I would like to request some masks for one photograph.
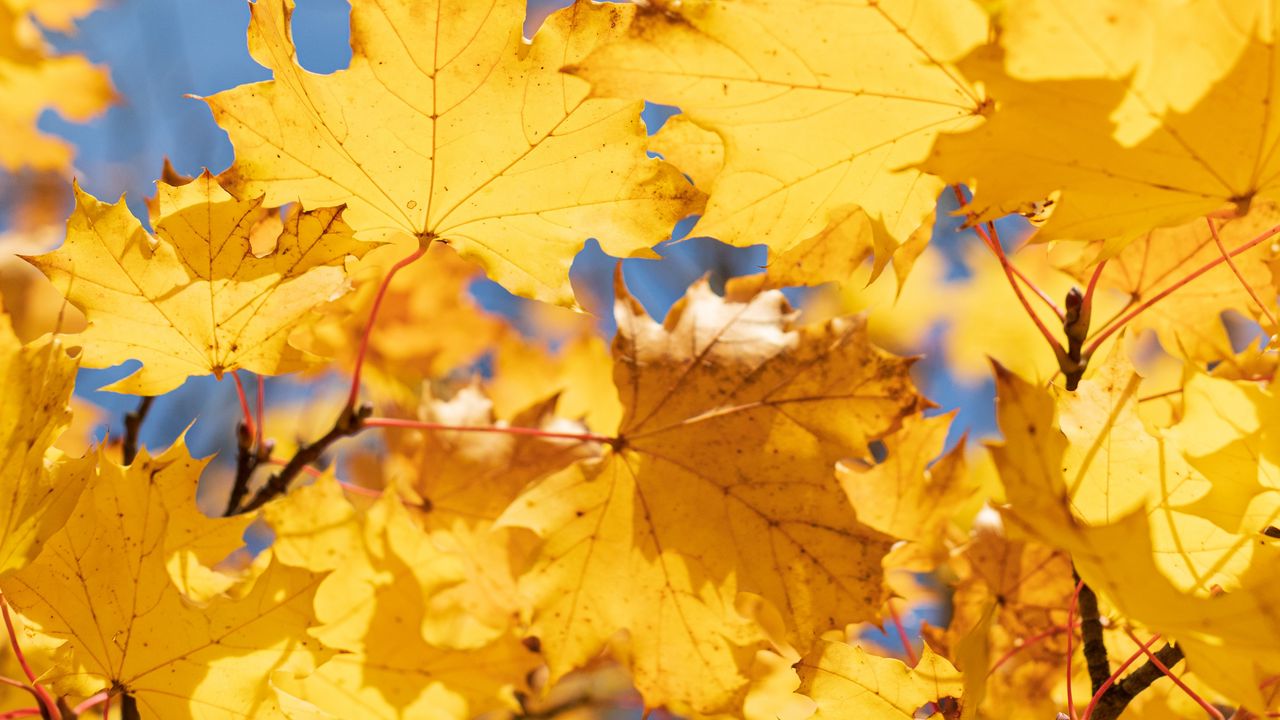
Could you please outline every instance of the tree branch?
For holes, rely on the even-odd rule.
[[[272,499],[285,493],[293,479],[302,472],[305,467],[318,460],[329,447],[340,439],[358,434],[364,427],[364,420],[372,414],[372,406],[364,405],[357,409],[348,407],[344,409],[332,428],[322,437],[313,443],[300,446],[293,456],[278,473],[272,475],[263,487],[259,489],[249,502],[237,511],[226,513],[229,515],[238,512],[249,512],[257,509]]]
[[[1091,682],[1093,694],[1097,694],[1111,676],[1110,664],[1103,634],[1097,597],[1087,584],[1081,583],[1078,601],[1083,649]],[[1079,584],[1081,580],[1073,567],[1073,576]]]
[[[226,507],[224,511],[224,518],[236,513],[248,492],[250,479],[258,464],[258,455],[253,452],[254,440],[253,430],[244,422],[238,422],[237,427],[237,449],[236,472]]]
[[[142,398],[137,408],[124,416],[124,432],[122,451],[123,464],[128,465],[132,464],[138,453],[140,428],[156,399],[152,395]]]
[[[1089,720],[1116,720],[1135,697],[1165,674],[1156,663],[1149,661],[1112,686],[1100,698]],[[1155,657],[1166,667],[1171,667],[1184,658],[1181,648],[1175,645],[1166,645],[1155,653]]]

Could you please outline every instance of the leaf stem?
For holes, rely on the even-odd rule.
[[[1066,686],[1068,717],[1072,720],[1077,720],[1075,709],[1073,693],[1073,646],[1074,631],[1067,634],[1066,661]],[[1083,580],[1078,579],[1071,597],[1068,608],[1067,626],[1075,629],[1075,616],[1080,592],[1084,585]]]
[[[994,222],[986,222],[987,234],[978,233],[990,250],[999,257],[1004,257],[1007,264],[1007,268],[1055,314],[1061,322],[1065,317],[1064,310],[1057,305],[1047,293],[1042,290],[1013,263],[1007,259]]]
[[[1009,661],[1019,653],[1053,636],[1067,632],[1073,632],[1080,627],[1078,622],[1069,627],[1065,625],[1056,626],[1025,639],[1021,639],[1015,646],[1002,655],[990,668],[987,672],[988,676],[994,674],[1001,666]]]
[[[42,714],[41,708],[21,708],[0,713],[0,720],[15,720],[20,718],[36,716]]]
[[[122,459],[124,465],[131,465],[136,457],[139,447],[141,426],[156,400],[154,396],[145,396],[141,400],[137,408],[133,411],[126,414],[124,418],[124,426],[125,430],[122,448]]]
[[[364,421],[364,427],[396,428],[439,431],[493,433],[576,440],[586,442],[598,442],[608,444],[615,444],[619,438],[589,432],[577,433],[549,431],[537,428],[493,426],[464,426],[395,418],[371,417]]]
[[[241,380],[238,371],[233,371],[232,375],[242,413],[244,423],[250,436],[255,436],[255,426],[253,414],[251,412],[245,391]]]
[[[893,603],[891,598],[886,604],[889,610],[890,616],[905,655],[912,667],[918,665],[918,658],[912,646],[898,612]]]
[[[95,706],[102,704],[104,705],[104,711],[101,717],[106,718],[106,710],[109,706],[111,695],[110,690],[102,690],[83,701],[74,707],[72,711],[77,717]]]
[[[1245,252],[1280,232],[1280,224],[1265,231],[1261,234],[1217,258],[1206,263],[1169,287],[1140,304],[1119,318],[1108,323],[1105,329],[1096,336],[1085,350],[1085,356],[1091,356],[1104,341],[1121,327],[1164,298],[1230,258]]]
[[[4,676],[0,676],[0,684],[8,685],[9,686],[20,689],[32,695],[37,702],[41,702],[41,699],[31,686],[26,683]]]
[[[265,394],[263,375],[255,374],[256,382],[256,423],[255,448],[263,448],[264,418]]]
[[[1148,662],[1152,664],[1186,694],[1204,709],[1214,720],[1224,720],[1222,713],[1215,707],[1206,701],[1183,682],[1181,678],[1173,674],[1167,666],[1154,654],[1145,647],[1142,648],[1148,658]],[[1125,632],[1136,645],[1143,646],[1131,629],[1126,628]]]
[[[1025,311],[1057,356],[1062,356],[1065,352],[1059,343],[1032,308],[1016,278],[1010,262],[996,238],[988,234],[985,228],[975,224],[974,228],[987,246],[996,256],[1014,292]],[[953,185],[952,188],[961,210],[969,205],[959,185]]]
[[[351,386],[346,406],[350,411],[354,409],[358,400],[363,365],[366,357],[372,330],[375,325],[381,306],[391,281],[398,272],[423,256],[429,244],[420,244],[418,249],[392,266],[382,280],[375,295],[368,319],[362,333],[357,352],[353,373]]]
[[[0,591],[0,608],[13,652],[30,684],[32,690],[43,710],[37,711],[48,716],[49,720],[61,720],[61,714],[54,699],[50,694],[38,681],[36,676],[28,662],[18,640],[10,612],[7,598]]]
[[[1205,217],[1206,221],[1213,239],[1223,259],[1249,296],[1259,308],[1268,321],[1271,329],[1274,330],[1277,326],[1277,320],[1269,307],[1263,302],[1254,289],[1247,281],[1232,258],[1228,253],[1215,225],[1211,217]]]

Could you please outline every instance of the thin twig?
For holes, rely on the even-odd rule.
[[[133,411],[126,414],[124,418],[124,426],[125,430],[122,449],[122,457],[124,465],[131,465],[136,457],[138,451],[140,438],[140,428],[155,401],[155,396],[147,396],[142,398],[137,408]]]
[[[1157,641],[1160,636],[1155,635],[1128,658],[1112,673],[1108,677],[1099,690],[1095,692],[1086,710],[1082,720],[1099,720],[1106,715],[1097,714],[1100,704],[1116,685],[1121,675],[1133,662],[1142,657],[1146,649]],[[1114,720],[1114,715],[1107,720]]]
[[[236,470],[224,512],[224,518],[235,514],[248,492],[250,480],[259,463],[258,455],[254,451],[254,433],[246,423],[240,421],[237,425],[237,447]]]
[[[1078,716],[1076,716],[1073,692],[1073,665],[1074,653],[1073,644],[1075,621],[1079,594],[1084,584],[1079,578],[1075,576],[1075,586],[1069,602],[1067,620],[1067,625],[1073,629],[1068,632],[1066,646],[1066,691],[1068,714],[1069,720],[1077,720]]]
[[[272,475],[253,497],[239,512],[249,512],[257,509],[272,499],[285,493],[293,479],[302,472],[305,467],[318,460],[331,445],[344,438],[356,435],[364,428],[366,420],[372,412],[371,406],[365,405],[358,409],[344,408],[334,425],[324,436],[312,443],[301,445],[278,473]]]
[[[1090,720],[1116,720],[1134,698],[1164,674],[1156,665],[1149,661],[1122,680],[1111,686],[1099,699]],[[1172,667],[1184,658],[1180,648],[1175,645],[1167,645],[1155,653],[1155,657],[1166,667]]]

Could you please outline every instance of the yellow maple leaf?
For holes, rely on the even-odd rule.
[[[858,647],[839,642],[822,641],[796,665],[801,679],[800,692],[811,697],[817,702],[816,720],[908,719],[922,717],[916,712],[930,703],[960,700],[962,692],[961,676],[950,663],[927,646],[915,668],[909,668],[899,660],[876,656]],[[935,717],[941,714],[935,704],[934,711],[925,717]]]
[[[486,385],[486,391],[493,403],[495,416],[508,420],[541,400],[554,396],[556,400],[555,414],[562,418],[579,419],[594,432],[609,432],[617,428],[622,412],[612,380],[612,364],[606,344],[592,329],[582,328],[563,343],[554,354],[519,337],[508,335],[496,346],[494,361],[494,376]]]
[[[362,255],[369,246],[354,240],[336,208],[304,212],[291,210],[273,252],[260,258],[251,252],[248,236],[256,220],[267,213],[259,200],[235,201],[207,172],[194,182],[176,187],[159,182],[157,237],[150,237],[122,201],[110,206],[79,190],[65,245],[52,253],[30,258],[86,316],[90,326],[77,337],[84,347],[82,365],[93,368],[109,367],[133,358],[143,361],[139,371],[107,387],[109,391],[146,395],[162,394],[181,385],[187,377],[212,373],[217,376],[241,368],[268,375],[304,368],[308,358],[286,343],[288,331],[317,304],[345,286],[345,258]]]
[[[1030,540],[1008,538],[998,521],[978,523],[972,541],[955,556],[950,567],[958,576],[953,597],[953,616],[944,634],[931,628],[924,637],[954,659],[964,673],[966,684],[964,717],[976,717],[980,705],[983,717],[1017,717],[1021,712],[1053,713],[1057,704],[1056,691],[1063,683],[1062,660],[1067,647],[1064,627],[1074,585],[1070,557],[1064,552]]]
[[[1198,361],[1221,360],[1231,346],[1220,314],[1231,309],[1259,319],[1263,315],[1244,284],[1252,287],[1261,299],[1274,294],[1269,262],[1273,253],[1269,243],[1262,243],[1232,258],[1244,281],[1224,262],[1170,293],[1124,325],[1133,335],[1146,328],[1155,331],[1163,348],[1172,353]],[[1093,331],[1101,331],[1106,320],[1157,296],[1208,263],[1223,255],[1203,218],[1178,226],[1144,233],[1108,261],[1097,281],[1098,291],[1116,296],[1115,310],[1094,312]],[[1219,238],[1228,252],[1280,223],[1280,209],[1273,203],[1255,202],[1247,216],[1215,221]],[[1072,274],[1082,286],[1089,281],[1103,242],[1083,247],[1074,259],[1067,248],[1055,248],[1050,257],[1054,264]],[[1267,309],[1274,315],[1277,310],[1274,300]]]
[[[1104,360],[1095,363],[1093,375],[1082,381],[1076,392],[1063,391],[1054,385],[1045,391],[1056,401],[1056,421],[1049,423],[1038,417],[1032,426],[1039,435],[1055,438],[1031,448],[1042,455],[1018,458],[1019,463],[1054,463],[1064,482],[1073,522],[1091,526],[1115,522],[1138,509],[1149,514],[1150,542],[1157,552],[1155,563],[1176,587],[1190,593],[1207,594],[1213,586],[1234,587],[1237,575],[1249,565],[1257,532],[1280,512],[1280,494],[1274,494],[1268,507],[1245,512],[1251,498],[1263,489],[1254,482],[1228,489],[1201,474],[1184,458],[1176,438],[1160,432],[1153,435],[1140,418],[1137,410],[1141,379],[1135,372],[1119,343]]]
[[[437,547],[433,539],[415,522],[397,491],[388,491],[364,513],[357,513],[341,496],[335,482],[327,476],[275,503],[268,517],[288,535],[291,561],[334,569],[315,593],[316,614],[323,624],[311,631],[326,645],[342,651],[306,678],[276,678],[279,687],[338,717],[409,718],[425,717],[460,720],[494,709],[512,708],[509,690],[539,663],[538,657],[524,648],[514,635],[506,633],[476,648],[454,649],[432,641],[439,628],[439,618],[432,616],[432,601],[440,592],[464,579],[460,558]],[[335,518],[348,542],[333,544]]]
[[[136,494],[128,499],[136,503],[121,511],[143,518],[158,507],[165,513],[166,523],[160,550],[165,558],[165,566],[174,585],[188,598],[195,602],[205,602],[231,589],[238,579],[211,568],[242,547],[243,534],[253,519],[251,515],[226,518],[208,518],[196,505],[196,480],[209,460],[191,458],[182,436],[173,446],[157,457],[152,458],[145,448],[140,448],[134,462],[126,468],[107,460],[104,449],[98,461],[99,482],[137,486]]]
[[[40,132],[36,123],[43,111],[52,110],[68,120],[84,122],[98,115],[116,98],[105,71],[92,65],[83,57],[72,55],[46,56],[46,41],[36,26],[26,15],[30,11],[42,22],[51,23],[56,29],[67,30],[73,18],[87,8],[76,9],[70,2],[33,2],[29,0],[5,0],[0,6],[0,109],[0,135],[6,139],[0,146],[0,168],[13,171],[28,167],[46,170],[65,170],[71,163],[72,149],[67,142]]]
[[[1274,201],[1280,197],[1280,186],[1275,183],[1277,155],[1269,151],[1274,140],[1267,134],[1277,110],[1269,101],[1275,70],[1270,60],[1273,28],[1251,36],[1230,67],[1188,109],[1156,112],[1144,107],[1151,130],[1136,137],[1118,137],[1115,117],[1130,88],[1128,80],[1097,77],[1030,81],[1011,75],[999,45],[983,46],[956,64],[965,77],[984,85],[996,108],[984,124],[962,133],[941,135],[921,168],[951,182],[977,184],[970,208],[977,220],[990,220],[1012,212],[1027,212],[1030,204],[1060,193],[1037,239],[1109,240],[1111,251],[1152,228],[1178,225],[1200,216],[1225,210],[1243,215],[1253,201]]]
[[[1275,449],[1275,431],[1280,405],[1276,401],[1274,384],[1261,386],[1255,381],[1215,378],[1203,373],[1195,373],[1184,383],[1183,390],[1184,412],[1180,421],[1169,430],[1169,436],[1181,449],[1187,461],[1212,483],[1213,489],[1209,496],[1187,509],[1224,528],[1241,533],[1237,541],[1241,552],[1248,552],[1256,533],[1280,522],[1280,458]]]
[[[841,456],[865,454],[867,442],[890,432],[923,404],[908,379],[909,360],[893,357],[870,344],[861,318],[837,318],[821,325],[799,326],[780,291],[758,292],[758,281],[731,282],[723,299],[703,281],[696,284],[659,325],[618,284],[615,380],[626,411],[615,442],[602,459],[584,461],[533,486],[508,509],[499,523],[533,528],[545,539],[533,570],[522,579],[535,601],[531,632],[540,639],[555,679],[593,658],[617,630],[629,630],[630,666],[646,703],[724,712],[740,702],[747,669],[764,636],[734,609],[740,590],[763,596],[784,615],[797,644],[806,645],[817,632],[876,616],[884,593],[880,562],[891,540],[859,523],[832,473]]]
[[[363,378],[377,396],[385,396],[409,407],[414,404],[424,381],[442,376],[478,358],[504,335],[507,328],[498,317],[484,312],[468,293],[469,286],[481,273],[479,267],[460,258],[451,248],[440,245],[431,247],[423,259],[400,270],[387,287],[376,322],[369,335]],[[402,256],[404,251],[392,245],[379,248],[367,254],[353,274],[356,290],[318,311],[321,318],[291,335],[290,343],[316,355],[333,359],[333,364],[348,369],[353,366],[363,333],[369,323],[371,306],[388,267]]]
[[[29,12],[38,20],[40,24],[63,33],[75,31],[74,22],[97,9],[100,0],[5,0],[2,4],[15,13]]]
[[[465,579],[457,585],[437,592],[431,600],[429,640],[459,648],[483,646],[509,631],[525,604],[515,583],[536,540],[525,528],[493,528],[493,522],[528,484],[598,452],[594,444],[526,435],[437,431],[422,432],[404,431],[386,437],[387,451],[377,461],[377,477],[366,482],[375,487],[401,487],[418,523],[440,549],[453,552],[462,564]],[[475,384],[459,390],[452,399],[425,401],[418,415],[424,421],[475,427],[502,427],[494,421],[491,403]],[[514,427],[581,433],[582,425],[552,416],[554,397],[517,414],[511,421]]]
[[[668,119],[649,141],[650,150],[658,153],[688,176],[697,187],[707,192],[724,165],[724,143],[716,133],[702,128],[682,113]]]
[[[76,361],[68,357],[61,340],[50,338],[23,346],[14,334],[8,315],[0,309],[0,383],[5,387],[6,398],[0,413],[0,492],[7,500],[0,509],[0,575],[18,569],[35,557],[44,543],[65,521],[74,508],[92,463],[64,460],[49,468],[45,455],[72,420],[68,406],[76,372]]]
[[[1184,112],[1235,64],[1265,6],[1264,2],[1225,0],[1188,3],[1177,0],[1083,0],[1066,5],[1050,0],[1022,0],[1000,4],[997,22],[1000,44],[1006,54],[1006,66],[1011,74],[1025,80],[1063,79],[1087,77],[1124,79],[1128,86],[1124,99],[1112,116],[1119,137],[1139,137],[1149,131],[1169,109]]]
[[[841,462],[837,467],[837,478],[856,510],[859,521],[888,535],[911,541],[908,545],[895,549],[885,561],[886,566],[924,571],[932,570],[946,556],[947,548],[945,542],[947,527],[978,490],[965,468],[963,439],[944,455],[942,451],[954,414],[929,418],[913,417],[904,422],[903,428],[883,440],[888,456],[883,462],[872,464],[858,460]]]
[[[224,178],[238,193],[265,193],[270,203],[300,199],[305,206],[347,204],[350,224],[368,238],[397,232],[449,243],[513,293],[566,305],[574,304],[567,273],[573,258],[590,235],[612,256],[653,256],[646,248],[667,237],[674,222],[700,206],[699,195],[672,166],[646,157],[640,102],[588,98],[587,84],[558,72],[625,27],[634,6],[581,2],[548,18],[530,45],[520,38],[526,4],[520,0],[490,0],[459,5],[436,2],[355,3],[352,12],[352,60],[349,68],[320,76],[299,68],[288,29],[292,0],[261,0],[253,5],[248,44],[256,61],[273,71],[275,80],[226,91],[208,99],[216,120],[231,136],[238,157]]]
[[[1006,517],[1023,532],[1069,553],[1081,577],[1124,616],[1174,641],[1184,650],[1190,669],[1215,690],[1250,707],[1267,707],[1259,689],[1262,683],[1280,674],[1280,625],[1275,621],[1274,602],[1280,590],[1280,579],[1273,570],[1280,561],[1276,547],[1256,540],[1248,567],[1238,573],[1233,588],[1219,595],[1194,594],[1177,587],[1161,568],[1151,521],[1142,506],[1105,524],[1091,525],[1074,516],[1061,467],[1066,441],[1053,425],[1053,402],[1048,393],[997,367],[998,417],[1005,441],[992,447],[1009,500]]]
[[[938,132],[967,128],[985,105],[982,97],[948,62],[984,40],[988,19],[974,2],[850,2],[824,6],[818,13],[793,0],[755,0],[727,3],[704,0],[647,3],[625,37],[605,45],[570,71],[590,81],[596,93],[619,97],[640,97],[680,107],[691,122],[724,138],[724,165],[710,187],[711,197],[695,231],[738,246],[765,243],[775,255],[783,253],[842,219],[834,214],[860,207],[868,219],[861,244],[890,247],[903,243],[933,209],[942,183],[906,166],[923,159]],[[849,58],[849,37],[858,37],[858,58]]]
[[[100,472],[94,473],[71,516],[33,564],[0,583],[8,600],[44,633],[65,641],[54,666],[42,674],[58,693],[81,699],[106,689],[131,695],[147,717],[280,718],[266,675],[272,671],[309,672],[324,656],[317,642],[304,634],[314,621],[310,604],[321,577],[271,561],[248,588],[237,588],[236,597],[211,597],[199,606],[190,602],[173,582],[170,564],[176,550],[202,555],[218,544],[216,537],[193,531],[196,509],[169,504],[191,496],[197,463],[144,461],[125,470],[100,457]],[[226,526],[205,519],[203,529],[219,534]]]

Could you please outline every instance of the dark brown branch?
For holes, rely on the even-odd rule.
[[[253,452],[254,435],[243,421],[237,424],[237,448],[236,471],[232,486],[224,513],[224,517],[230,516],[236,513],[248,492],[250,479],[258,464],[258,455]]]
[[[265,484],[239,512],[249,512],[257,509],[272,499],[285,493],[293,479],[299,475],[305,467],[319,460],[325,451],[338,440],[358,434],[364,427],[364,419],[372,415],[372,407],[367,404],[357,409],[345,408],[332,428],[322,437],[313,443],[300,446],[293,456],[279,472],[272,475]]]
[[[142,398],[137,408],[124,416],[124,434],[122,450],[122,458],[125,465],[132,464],[138,453],[140,428],[156,399],[152,395]]]
[[[125,694],[121,696],[121,716],[122,720],[141,720],[141,715],[138,708],[136,699],[130,694]]]
[[[1109,688],[1099,700],[1091,716],[1091,720],[1116,720],[1136,696],[1165,674],[1155,663],[1149,661]],[[1185,657],[1181,649],[1175,645],[1166,645],[1155,653],[1155,657],[1167,668],[1171,668]]]
[[[1081,633],[1083,644],[1083,650],[1091,683],[1093,694],[1097,694],[1111,676],[1111,670],[1100,617],[1097,596],[1087,584],[1081,584],[1078,600],[1078,607],[1081,623]],[[1080,584],[1080,578],[1073,568],[1073,576],[1076,582]]]

